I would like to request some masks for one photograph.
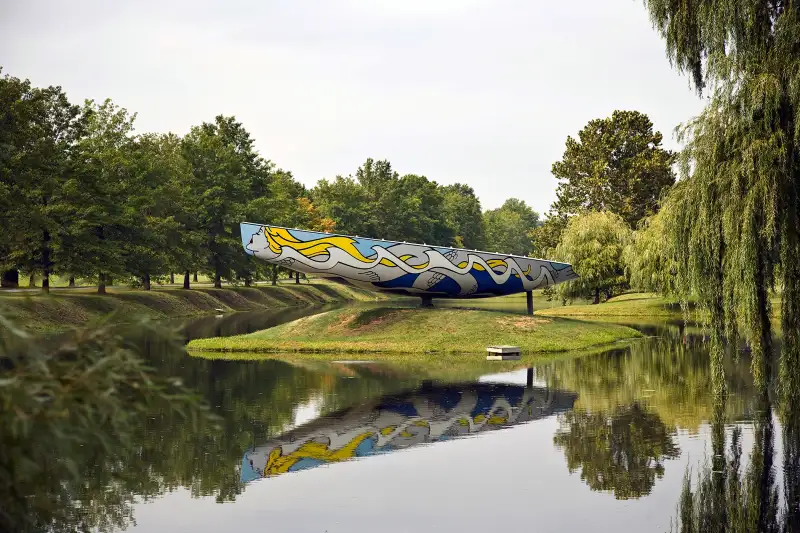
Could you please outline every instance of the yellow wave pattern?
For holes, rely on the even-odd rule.
[[[280,254],[283,247],[287,246],[301,253],[306,257],[312,257],[319,255],[328,253],[329,248],[333,247],[341,249],[358,260],[365,263],[369,263],[372,261],[362,255],[354,244],[355,240],[351,238],[342,236],[329,236],[309,241],[301,241],[295,237],[287,230],[283,228],[265,227],[265,233],[270,250],[276,254]]]

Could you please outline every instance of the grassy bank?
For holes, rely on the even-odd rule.
[[[49,294],[11,293],[0,293],[0,315],[11,317],[29,329],[37,331],[56,331],[88,322],[112,312],[125,316],[138,316],[156,318],[163,318],[211,314],[220,309],[224,312],[269,309],[292,306],[315,305],[345,301],[373,301],[387,298],[371,292],[323,281],[315,281],[308,284],[289,284],[273,286],[215,288],[200,288],[191,290],[173,289],[163,289],[147,291],[109,289],[109,293],[105,296],[81,291],[60,291]]]
[[[442,309],[416,309],[393,307],[377,307],[366,309],[339,309],[305,318],[270,329],[246,335],[192,341],[189,345],[191,351],[370,353],[407,354],[434,353],[447,354],[470,353],[484,353],[487,345],[506,344],[519,346],[524,353],[551,353],[586,349],[593,346],[608,344],[622,339],[640,336],[639,332],[624,326],[593,323],[561,318],[543,318],[480,310]]]
[[[655,294],[645,293],[631,293],[621,295],[596,305],[591,304],[560,306],[554,306],[535,312],[539,315],[554,317],[604,318],[609,317],[650,317],[662,319],[683,319],[683,312],[677,300],[664,298]]]

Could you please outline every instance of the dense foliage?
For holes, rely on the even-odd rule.
[[[591,212],[571,218],[562,234],[560,243],[555,250],[555,258],[572,264],[574,270],[579,274],[580,278],[557,286],[559,293],[564,299],[581,298],[593,298],[594,304],[599,303],[601,293],[604,293],[607,299],[627,285],[623,260],[623,252],[631,237],[631,231],[619,215],[609,212]]]
[[[648,116],[636,111],[616,111],[607,118],[591,120],[578,134],[578,140],[568,137],[562,160],[553,164],[552,173],[560,182],[556,191],[557,199],[551,209],[554,214],[561,217],[570,216],[587,210],[610,211],[620,215],[629,226],[635,228],[639,220],[657,211],[659,197],[676,181],[671,166],[675,155],[661,147],[662,133],[653,131],[653,125]]]
[[[179,380],[156,373],[143,362],[140,349],[129,341],[133,332],[150,331],[150,338],[173,344],[173,339],[144,322],[125,327],[107,322],[73,332],[53,342],[36,341],[4,318],[0,317],[0,484],[0,531],[103,531],[124,527],[131,518],[131,507],[135,497],[152,495],[162,482],[158,469],[140,459],[151,450],[164,456],[164,448],[157,444],[151,449],[135,438],[145,421],[155,414],[197,428],[216,424],[199,398],[183,387]]]
[[[754,353],[754,375],[758,383],[766,378],[765,365],[772,353],[769,292],[775,285],[782,293],[781,326],[784,343],[782,362],[785,372],[796,373],[800,368],[800,171],[797,125],[800,121],[800,39],[800,6],[792,2],[723,0],[719,2],[650,0],[646,2],[653,24],[665,39],[670,60],[681,70],[689,73],[698,92],[708,89],[711,100],[705,111],[683,129],[687,144],[682,163],[684,178],[667,199],[674,207],[667,212],[665,240],[675,264],[677,288],[685,295],[697,296],[710,311],[712,339],[719,353],[724,339],[742,333]],[[795,407],[800,399],[785,390],[784,399]]]

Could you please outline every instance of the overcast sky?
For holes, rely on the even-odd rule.
[[[567,3],[536,0],[374,0],[80,1],[2,0],[0,7],[0,62],[6,74],[29,79],[36,85],[61,85],[73,101],[108,98],[138,114],[136,130],[180,133],[221,113],[235,115],[255,137],[259,152],[309,186],[322,177],[351,174],[368,157],[390,160],[398,172],[422,174],[443,184],[460,182],[472,185],[486,209],[499,206],[508,196],[519,197],[544,213],[555,198],[551,164],[562,157],[566,136],[575,134],[590,119],[608,116],[615,109],[634,109],[648,114],[670,147],[676,147],[672,128],[699,112],[703,102],[689,89],[687,79],[670,68],[661,40],[652,28],[641,0],[573,0]]]

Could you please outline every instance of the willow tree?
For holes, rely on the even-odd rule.
[[[688,145],[682,166],[686,183],[678,191],[676,204],[689,209],[675,210],[670,233],[674,248],[683,255],[678,273],[687,288],[700,289],[702,303],[711,309],[710,322],[717,345],[724,333],[733,334],[736,325],[752,347],[756,382],[765,379],[764,363],[771,351],[768,292],[776,281],[782,291],[783,371],[796,371],[800,365],[800,164],[797,151],[800,97],[800,3],[794,1],[772,0],[684,0],[644,0],[654,25],[665,39],[670,62],[680,70],[690,74],[695,89],[712,95],[708,108],[683,129]],[[799,400],[785,390],[786,401]]]

